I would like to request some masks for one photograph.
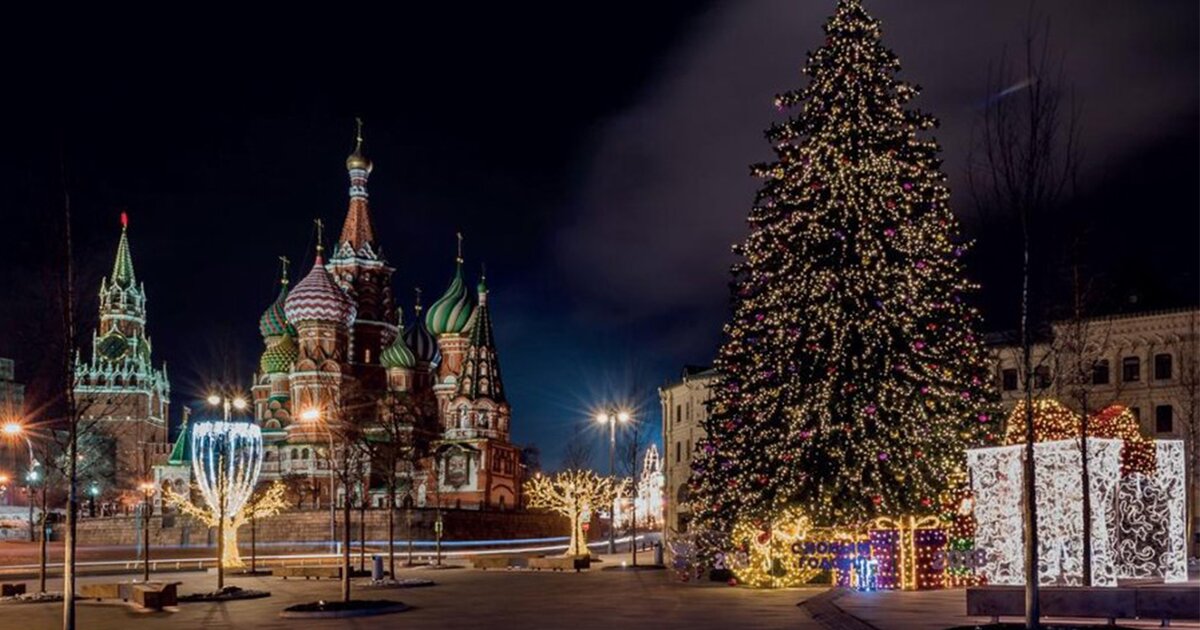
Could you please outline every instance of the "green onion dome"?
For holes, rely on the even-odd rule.
[[[380,364],[386,368],[404,368],[411,369],[417,364],[415,355],[406,342],[404,330],[402,314],[398,321],[397,335],[391,345],[382,351],[380,355]]]
[[[264,339],[296,333],[287,320],[284,308],[287,296],[287,285],[283,284],[277,298],[266,310],[262,315],[259,322],[260,332]]]
[[[265,374],[287,373],[298,356],[298,347],[292,336],[285,334],[276,342],[268,347],[263,353],[260,359],[260,369]]]
[[[426,315],[425,321],[429,330],[433,335],[460,334],[466,329],[472,310],[471,299],[464,282],[462,270],[462,261],[460,257],[457,263],[455,275],[450,285],[444,294],[431,307]]]

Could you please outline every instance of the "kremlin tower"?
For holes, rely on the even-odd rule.
[[[165,459],[170,444],[167,440],[167,425],[170,388],[165,364],[158,370],[152,364],[152,342],[146,333],[147,314],[145,286],[136,280],[128,235],[128,216],[122,212],[120,237],[111,274],[102,280],[99,295],[99,326],[93,334],[91,360],[85,363],[77,353],[75,360],[75,395],[80,418],[94,424],[99,432],[111,440],[114,460],[114,480],[118,490],[131,490],[152,476],[152,467]]]

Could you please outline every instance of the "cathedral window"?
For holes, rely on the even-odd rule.
[[[309,449],[305,448],[301,450],[301,459],[304,460],[308,460],[310,454]]]
[[[292,447],[290,455],[290,459],[294,460],[298,459],[298,449]]]

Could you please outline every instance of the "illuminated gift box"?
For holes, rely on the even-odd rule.
[[[1179,440],[1155,441],[1155,466],[1153,472],[1133,471],[1121,477],[1121,440],[1088,437],[1089,481],[1092,510],[1092,585],[1115,586],[1118,578],[1162,577],[1167,582],[1186,580],[1184,509],[1183,445]],[[971,471],[976,522],[975,546],[987,555],[979,571],[989,584],[1024,585],[1024,512],[1022,508],[1024,445],[968,450],[968,465]],[[1034,453],[1039,542],[1039,583],[1081,585],[1083,573],[1083,500],[1079,440],[1057,440],[1034,444]]]

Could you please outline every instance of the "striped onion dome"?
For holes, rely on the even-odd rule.
[[[260,332],[264,339],[296,333],[288,322],[285,312],[285,304],[288,293],[286,282],[281,288],[278,296],[262,315],[259,322]]]
[[[404,331],[403,336],[407,346],[413,353],[416,361],[431,364],[437,360],[438,350],[436,340],[427,327],[422,319],[418,316],[415,322]]]
[[[392,343],[380,353],[380,364],[386,368],[413,368],[416,363],[416,357],[407,344],[405,338],[402,314],[401,312],[398,322],[398,333]]]
[[[260,368],[263,374],[288,373],[298,356],[298,347],[291,335],[283,335],[279,340],[268,347],[263,353],[260,359]]]
[[[286,298],[284,309],[287,321],[294,325],[307,321],[322,321],[338,323],[348,327],[353,323],[356,315],[356,308],[354,303],[336,283],[324,267],[322,258],[318,255],[311,271],[304,279],[299,282]]]
[[[459,257],[456,267],[455,275],[450,285],[444,294],[430,307],[425,319],[429,332],[437,336],[462,333],[466,328],[472,312],[471,298],[464,282],[462,268],[462,261]]]

